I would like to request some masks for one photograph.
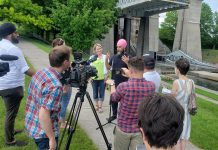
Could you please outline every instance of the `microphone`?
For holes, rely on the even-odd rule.
[[[3,54],[4,55],[0,55],[0,59],[5,61],[9,61],[18,60],[18,57],[13,55],[9,55]]]

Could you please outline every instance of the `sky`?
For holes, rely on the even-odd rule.
[[[218,13],[218,0],[203,0],[203,2],[207,3],[211,8],[213,12],[217,11]],[[165,13],[161,13],[163,14],[160,14],[159,20],[159,24],[160,24],[164,21],[165,15]]]

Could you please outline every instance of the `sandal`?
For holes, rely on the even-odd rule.
[[[103,113],[103,111],[101,107],[98,109],[99,114],[100,113]]]
[[[99,106],[96,104],[95,110],[98,111],[99,110]]]

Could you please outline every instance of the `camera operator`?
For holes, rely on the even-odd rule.
[[[29,85],[28,91],[26,108],[25,125],[28,133],[31,138],[33,138],[36,144],[40,150],[49,149],[56,149],[58,141],[59,131],[58,120],[59,122],[59,114],[61,107],[61,103],[60,103],[63,91],[62,85],[60,81],[61,73],[66,70],[70,68],[70,48],[64,45],[60,46],[55,46],[49,54],[49,61],[51,67],[45,68],[37,72],[32,78]]]
[[[107,54],[105,62],[105,64],[108,70],[112,69],[112,79],[113,79],[115,83],[115,87],[117,87],[119,84],[128,80],[128,78],[121,75],[121,68],[128,68],[127,64],[129,59],[128,55],[125,51],[125,49],[127,45],[127,43],[125,39],[120,39],[117,43],[117,54],[112,56],[109,62],[109,54]],[[112,107],[113,115],[107,120],[110,122],[116,119],[117,118],[117,114],[118,102],[114,102],[110,100]]]
[[[140,103],[146,96],[150,96],[154,94],[155,92],[155,86],[153,82],[147,81],[143,78],[144,68],[144,61],[142,57],[134,57],[129,59],[128,65],[129,69],[129,73],[130,79],[126,82],[120,83],[117,87],[117,89],[115,89],[114,81],[112,80],[107,80],[106,83],[110,85],[111,85],[111,97],[112,101],[120,102],[118,116],[118,125],[114,130],[114,149],[117,150],[134,150],[136,149],[136,145],[141,144],[143,143],[141,134],[138,127],[138,111],[137,111]]]
[[[167,150],[172,149],[172,147],[176,144],[179,139],[183,129],[183,127],[184,109],[182,107],[176,100],[173,96],[157,94],[153,95],[155,96],[150,97],[146,97],[140,104],[138,114],[139,112],[139,120],[138,124],[140,128],[143,138],[144,143],[146,148],[146,150]]]
[[[25,74],[29,76],[31,76],[35,73],[29,67],[26,62],[22,52],[19,48],[14,45],[18,43],[19,42],[18,37],[19,36],[17,32],[16,33],[16,28],[14,24],[8,23],[3,23],[0,27],[0,39],[1,37],[0,46],[0,55],[13,55],[18,57],[18,59],[13,61],[8,61],[10,71],[6,74],[4,76],[0,77],[0,95],[3,99],[5,104],[6,109],[5,126],[5,138],[6,145],[11,146],[15,145],[16,146],[25,146],[27,143],[20,141],[16,141],[13,135],[19,132],[22,132],[22,130],[16,130],[15,132],[14,127],[15,119],[17,115],[21,101],[24,95],[24,91],[23,90]]]

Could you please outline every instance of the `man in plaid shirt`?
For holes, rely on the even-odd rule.
[[[62,85],[60,81],[61,73],[62,72],[70,67],[70,48],[66,46],[58,46],[53,48],[49,55],[49,60],[51,67],[43,69],[35,74],[32,78],[29,85],[27,99],[26,110],[25,125],[27,130],[30,137],[33,138],[39,149],[56,149],[58,141],[59,132],[58,121],[59,112],[61,107],[60,101],[62,94]]]
[[[114,84],[113,80],[107,80],[106,83],[110,85],[111,85],[111,93],[112,101],[116,101],[121,103],[119,104],[118,119],[118,126],[115,128],[114,133],[114,150],[135,150],[137,145],[139,144],[143,144],[143,142],[141,134],[138,125],[138,108],[140,104],[140,103],[146,96],[150,96],[154,94],[155,92],[155,87],[154,83],[147,81],[143,78],[144,68],[144,61],[142,57],[134,57],[129,60],[128,65],[129,70],[128,72],[129,80],[118,85],[117,89],[116,90]]]

